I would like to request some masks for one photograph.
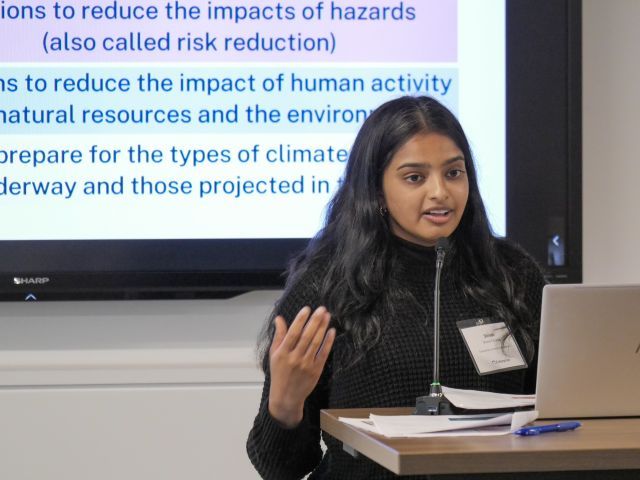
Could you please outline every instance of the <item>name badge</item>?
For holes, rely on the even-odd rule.
[[[457,324],[479,375],[485,375],[510,370],[526,368],[527,364],[508,326],[503,321],[496,321],[490,318],[481,318],[459,321]]]

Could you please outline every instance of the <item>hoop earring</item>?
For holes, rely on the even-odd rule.
[[[382,217],[386,217],[388,213],[388,209],[386,207],[382,206],[380,206],[379,209],[379,213]]]

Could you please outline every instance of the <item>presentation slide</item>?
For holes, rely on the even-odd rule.
[[[479,171],[482,192],[495,233],[505,234],[505,0],[245,0],[208,1],[88,0],[32,1],[0,0],[0,215],[3,220],[1,240],[205,239],[311,238],[323,223],[326,204],[337,189],[356,132],[372,110],[385,101],[404,95],[429,95],[443,102],[457,114],[470,140]]]

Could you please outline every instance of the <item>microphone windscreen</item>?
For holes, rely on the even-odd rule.
[[[441,237],[437,240],[436,245],[436,251],[442,251],[447,252],[450,246],[449,238],[445,237]]]

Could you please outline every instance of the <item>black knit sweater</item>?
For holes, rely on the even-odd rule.
[[[343,451],[341,443],[326,433],[322,435],[327,448],[324,456],[320,446],[319,410],[325,408],[385,407],[414,407],[416,397],[427,394],[432,377],[432,323],[435,252],[431,249],[396,240],[394,246],[398,266],[391,276],[396,285],[413,296],[414,300],[395,306],[395,316],[383,319],[380,340],[357,362],[345,368],[342,361],[350,345],[347,334],[338,335],[319,383],[305,403],[304,418],[295,429],[283,429],[268,413],[269,374],[267,370],[260,408],[247,442],[247,451],[252,462],[263,478],[280,480],[300,479],[313,470],[310,479],[380,479],[395,478],[394,474],[363,456],[355,458]],[[456,324],[460,320],[491,316],[492,312],[463,295],[445,265],[441,281],[440,374],[441,384],[451,387],[513,393],[534,392],[536,361],[530,362],[529,368],[482,376],[478,375]],[[498,250],[519,273],[518,283],[525,293],[525,301],[530,312],[532,330],[536,344],[544,279],[539,268],[532,259],[508,243],[500,241]],[[315,308],[319,301],[316,287],[323,268],[313,269],[279,303],[277,310],[290,323],[302,306],[309,305]]]

